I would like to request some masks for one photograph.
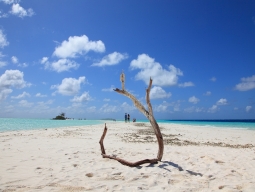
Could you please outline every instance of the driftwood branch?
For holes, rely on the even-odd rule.
[[[101,147],[102,156],[103,158],[107,158],[116,160],[122,164],[130,167],[135,167],[143,164],[148,163],[154,164],[158,162],[158,159],[146,159],[139,161],[133,163],[117,157],[115,156],[106,155],[104,147],[103,141],[107,132],[107,128],[105,123],[105,127],[103,133],[99,142]]]
[[[157,158],[155,159],[146,159],[132,163],[127,161],[123,159],[117,158],[116,156],[112,156],[106,155],[103,143],[103,141],[107,131],[107,129],[106,124],[104,130],[104,131],[99,143],[100,143],[103,158],[108,158],[116,160],[120,162],[121,164],[126,165],[132,167],[138,166],[145,163],[156,163],[162,159],[163,155],[164,148],[163,139],[161,132],[157,123],[154,117],[152,107],[150,100],[150,93],[152,85],[152,80],[150,77],[150,81],[147,89],[146,90],[146,100],[148,108],[148,112],[145,108],[136,98],[136,97],[131,94],[125,90],[123,84],[124,84],[124,80],[122,80],[122,90],[121,90],[117,88],[113,90],[120,94],[121,94],[131,99],[138,110],[145,115],[146,118],[150,121],[158,142],[158,151]],[[122,73],[122,74],[124,78],[124,73]]]

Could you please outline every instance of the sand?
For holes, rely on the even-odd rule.
[[[99,141],[104,128],[104,124],[90,126],[22,131],[0,132],[0,191],[6,192],[11,191],[28,191],[32,192],[43,191],[116,191],[185,191],[244,191],[255,192],[255,131],[247,130],[201,127],[172,124],[159,124],[165,141],[163,160],[157,164],[146,164],[132,168],[125,166],[114,160],[102,158]],[[158,147],[150,125],[146,123],[131,123],[107,122],[108,131],[104,141],[106,154],[113,155],[133,162],[144,159],[157,157]]]

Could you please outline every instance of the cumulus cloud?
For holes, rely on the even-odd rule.
[[[128,55],[126,53],[122,54],[117,52],[114,52],[110,54],[104,57],[103,57],[101,61],[97,63],[93,63],[92,66],[97,66],[101,67],[104,66],[110,66],[115,65],[119,63],[123,60],[128,58]]]
[[[0,48],[4,48],[4,47],[9,45],[9,42],[7,40],[5,35],[1,29],[0,30]]]
[[[107,113],[113,113],[114,112],[115,113],[120,111],[120,107],[114,106],[108,104],[105,104],[100,108],[100,112]]]
[[[39,97],[47,97],[47,95],[44,95],[40,93],[38,93],[34,96]]]
[[[79,64],[74,61],[67,59],[60,59],[57,61],[52,62],[52,63],[48,61],[48,58],[47,57],[43,57],[40,62],[42,63],[40,64],[43,64],[45,69],[47,69],[58,72],[59,73],[66,71],[69,71],[71,69],[78,69],[79,65]]]
[[[68,71],[73,68],[74,69],[78,69],[79,65],[79,64],[74,61],[66,59],[61,59],[55,62],[52,62],[51,65],[50,64],[52,70],[61,73],[59,72]]]
[[[252,106],[246,106],[246,112],[250,112],[252,108]]]
[[[16,56],[13,56],[12,55],[11,60],[13,64],[16,64],[20,67],[24,67],[22,68],[27,67],[28,67],[28,64],[26,63],[19,63],[18,58]]]
[[[73,78],[65,78],[63,79],[61,84],[59,85],[53,85],[52,84],[51,89],[57,89],[57,92],[63,95],[68,95],[68,96],[77,94],[78,93],[80,89],[80,85],[83,83],[85,83],[85,77],[83,76],[77,79]]]
[[[155,106],[154,109],[155,112],[166,112],[168,108],[168,106],[163,104],[162,104]]]
[[[10,4],[19,3],[21,1],[19,0],[0,0],[1,1],[5,3],[6,4]]]
[[[43,57],[40,62],[42,63],[40,64],[44,64],[48,61],[48,57]]]
[[[72,98],[71,101],[72,102],[79,102],[77,103],[85,102],[91,100],[91,98],[89,94],[89,92],[85,92],[80,96],[74,96],[73,100]]]
[[[247,91],[253,89],[255,89],[255,75],[253,75],[253,76],[245,78],[241,78],[241,83],[237,84],[235,87],[236,90],[241,91]]]
[[[73,36],[69,37],[67,41],[66,40],[61,43],[61,45],[56,48],[53,54],[53,55],[58,57],[61,58],[74,58],[78,56],[79,55],[83,55],[90,51],[100,52],[104,52],[105,50],[105,46],[103,42],[99,40],[100,41],[90,41],[88,37],[85,35],[81,36]]]
[[[12,14],[22,18],[27,16],[32,17],[30,16],[34,15],[34,13],[33,9],[30,8],[28,9],[27,10],[22,7],[17,3],[18,4],[13,4],[10,12]]]
[[[189,102],[194,103],[192,104],[197,104],[200,100],[194,96],[193,96],[189,98]]]
[[[17,64],[18,62],[18,58],[16,56],[12,56],[11,59],[12,63]]]
[[[0,89],[13,87],[18,88],[23,88],[27,86],[29,85],[24,81],[23,76],[24,76],[23,72],[22,72],[18,70],[6,70],[5,73],[0,76]]]
[[[153,99],[158,99],[169,98],[171,95],[170,91],[169,93],[168,93],[160,87],[156,86],[155,86],[151,89],[150,94],[150,98]]]
[[[132,111],[136,109],[134,105],[130,105],[126,102],[125,102],[121,104],[121,108],[122,107],[124,111],[128,112]]]
[[[177,84],[178,80],[178,76],[182,76],[183,74],[181,70],[171,65],[168,66],[168,69],[163,69],[161,65],[152,58],[145,54],[141,54],[140,56],[139,54],[137,59],[131,61],[130,66],[132,70],[136,69],[140,69],[141,71],[135,76],[136,80],[142,80],[148,85],[150,77],[153,79],[153,83],[154,85],[163,86],[172,86]]]
[[[208,91],[203,95],[208,96],[212,95],[211,94],[211,93],[212,92]]]
[[[180,87],[188,87],[195,86],[194,83],[190,82],[185,82],[178,85]]]
[[[217,105],[213,105],[212,107],[208,109],[208,112],[211,113],[216,113],[214,112],[218,111],[218,106]]]
[[[214,77],[213,76],[210,80],[210,81],[215,82],[217,79]]]
[[[28,100],[22,100],[19,102],[19,106],[24,107],[32,107],[33,105],[33,103],[31,102],[26,101]]]
[[[12,96],[11,98],[15,99],[19,99],[27,97],[30,97],[30,94],[26,92],[23,92],[23,93],[17,96]]]
[[[221,100],[218,100],[216,104],[219,105],[227,105],[228,103],[227,104],[227,99],[223,98],[219,99]]]
[[[30,85],[28,83],[24,81],[23,76],[24,76],[23,72],[22,72],[18,70],[6,70],[5,73],[0,76],[0,101],[6,99],[6,98],[13,90],[11,89],[12,87],[20,89],[21,88],[23,88]]]

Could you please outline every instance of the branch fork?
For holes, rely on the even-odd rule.
[[[119,88],[114,89],[114,91],[127,97],[131,99],[138,110],[145,115],[145,117],[149,120],[151,124],[157,139],[158,145],[158,151],[157,158],[153,159],[145,159],[140,161],[134,162],[130,162],[115,156],[106,155],[105,149],[104,148],[103,141],[106,135],[107,131],[106,123],[103,133],[99,142],[100,144],[101,150],[101,154],[103,158],[107,158],[116,160],[122,164],[130,167],[134,167],[147,163],[153,163],[151,164],[157,163],[157,162],[162,160],[164,148],[163,139],[161,132],[157,123],[153,115],[152,105],[151,105],[149,96],[152,85],[152,79],[150,78],[149,86],[146,90],[146,100],[148,108],[148,112],[145,108],[135,97],[124,89],[124,79],[122,82],[122,90],[118,89]]]

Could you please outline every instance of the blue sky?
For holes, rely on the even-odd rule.
[[[126,78],[125,89],[133,94],[146,106],[145,93],[150,77],[154,80],[150,95],[155,117],[161,119],[254,119],[255,115],[255,1],[244,0],[184,1],[150,1],[146,0],[136,1],[132,0],[124,1],[111,0],[107,1],[90,1],[78,0],[74,1],[16,0],[0,0],[0,117],[40,118],[52,118],[64,111],[68,117],[93,119],[110,118],[123,119],[125,112],[130,113],[131,118],[144,119],[143,115],[135,108],[131,100],[114,92],[112,88],[121,88],[120,75],[123,69]]]

